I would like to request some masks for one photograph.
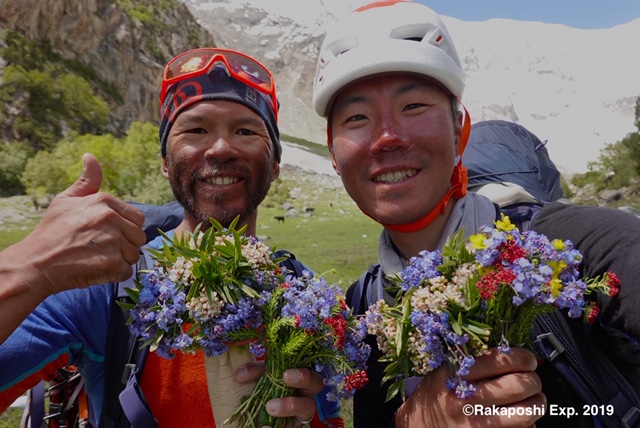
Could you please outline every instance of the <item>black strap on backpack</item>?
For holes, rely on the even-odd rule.
[[[584,402],[586,406],[595,406],[590,413],[607,427],[640,427],[640,402],[636,393],[627,381],[604,353],[583,330],[576,320],[571,319],[557,310],[537,317],[532,333],[536,352],[555,368]],[[613,414],[609,415],[609,409],[613,409]],[[575,410],[583,413],[584,408]]]
[[[105,362],[104,394],[102,414],[100,420],[100,427],[113,428],[127,428],[131,426],[118,398],[130,379],[131,374],[135,375],[141,373],[148,354],[148,347],[142,348],[137,337],[130,334],[127,322],[130,312],[113,302],[111,311],[106,350],[108,357]],[[140,271],[147,269],[152,263],[149,253],[143,248],[139,261],[134,267],[133,275],[126,281],[114,284],[117,301],[131,303],[130,298],[124,289],[135,287],[134,280]],[[142,397],[143,402],[147,409],[146,400]]]

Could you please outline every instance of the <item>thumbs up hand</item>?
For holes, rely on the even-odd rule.
[[[124,280],[132,274],[132,266],[139,259],[139,248],[146,240],[142,227],[144,216],[139,210],[108,194],[98,192],[102,181],[102,170],[96,158],[88,153],[83,156],[84,169],[81,176],[68,188],[54,198],[41,221],[30,235],[18,244],[24,252],[25,262],[29,263],[38,277],[32,280],[34,291],[47,295],[68,289]]]

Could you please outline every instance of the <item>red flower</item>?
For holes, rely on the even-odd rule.
[[[606,272],[607,278],[607,283],[609,286],[609,295],[612,297],[616,296],[619,292],[620,288],[620,283],[619,279],[615,273],[611,272]]]
[[[509,241],[506,243],[501,243],[497,250],[501,252],[496,263],[500,262],[505,261],[512,263],[521,258],[526,257],[527,254],[523,248],[517,245],[515,241]]]
[[[361,371],[354,373],[345,377],[345,386],[344,388],[348,391],[356,389],[360,389],[365,386],[368,381],[367,375],[365,371]]]
[[[330,326],[334,332],[336,338],[335,345],[338,350],[340,350],[343,348],[346,338],[345,334],[346,320],[340,315],[334,315],[333,317],[325,319],[323,323]]]
[[[597,304],[593,303],[595,304],[591,305],[585,309],[585,323],[589,324],[593,324],[596,320],[598,316],[600,313],[600,308]]]
[[[498,290],[500,284],[510,284],[516,279],[516,275],[511,270],[505,269],[497,271],[492,271],[481,277],[478,281],[476,285],[480,293],[480,297],[487,300],[492,299],[494,295]]]

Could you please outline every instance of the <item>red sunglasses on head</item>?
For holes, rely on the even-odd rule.
[[[277,120],[278,114],[278,106],[274,79],[270,71],[259,62],[245,54],[232,50],[216,48],[199,48],[180,54],[169,62],[165,68],[160,94],[160,106],[164,103],[169,86],[177,82],[209,73],[213,67],[222,64],[226,69],[229,75],[235,79],[263,93],[269,97]]]

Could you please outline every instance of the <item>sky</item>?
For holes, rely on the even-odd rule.
[[[575,28],[586,29],[599,29],[608,28],[640,18],[640,1],[636,0],[418,0],[428,6],[441,15],[452,17],[465,21],[484,21],[494,18],[505,18],[524,21],[535,21],[562,24]]]

